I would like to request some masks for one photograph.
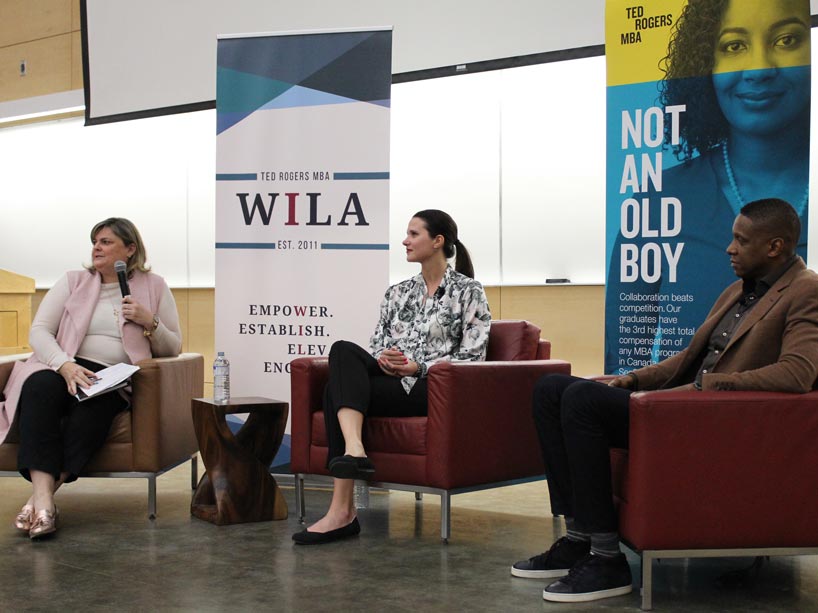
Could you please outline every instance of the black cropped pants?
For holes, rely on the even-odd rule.
[[[631,391],[576,377],[555,374],[542,377],[535,386],[533,397],[533,414],[541,448],[548,482],[552,513],[574,518],[577,529],[586,533],[619,532],[613,500],[611,477],[610,447],[628,448],[629,420],[629,399]]]
[[[418,379],[408,395],[404,389],[398,377],[388,375],[381,370],[376,360],[364,349],[350,341],[336,341],[331,347],[329,355],[329,379],[324,391],[324,415],[329,448],[328,461],[344,454],[345,442],[338,419],[337,413],[340,408],[349,408],[360,412],[366,416],[385,416],[396,417],[423,416],[427,414],[427,378]]]
[[[82,471],[90,458],[105,442],[115,415],[128,407],[128,403],[117,390],[80,402],[68,392],[65,380],[60,374],[52,370],[43,370],[30,375],[23,385],[18,406],[20,439],[18,454],[18,471],[29,481],[31,469],[46,472],[58,479],[62,472],[67,472],[66,482],[74,481]],[[78,364],[93,371],[101,370],[104,366],[77,358]]]

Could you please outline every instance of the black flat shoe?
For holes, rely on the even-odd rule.
[[[356,457],[348,455],[333,458],[329,463],[328,470],[333,477],[344,479],[353,479],[366,480],[371,479],[375,472],[374,466],[368,457]]]
[[[322,533],[305,530],[292,535],[292,539],[296,544],[303,545],[313,545],[329,543],[346,538],[358,535],[360,532],[360,525],[356,517],[350,524],[337,529]]]

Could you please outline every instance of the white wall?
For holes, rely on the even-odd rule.
[[[415,273],[415,268],[405,262],[401,244],[410,215],[423,208],[441,208],[451,213],[459,225],[461,238],[472,253],[478,278],[486,284],[543,284],[548,277],[568,278],[575,283],[604,283],[605,101],[604,58],[600,57],[394,85],[391,149],[390,277],[393,282]],[[176,287],[210,287],[214,285],[215,110],[89,127],[77,119],[0,130],[0,267],[33,277],[39,287],[49,287],[64,271],[88,261],[90,228],[98,221],[111,215],[130,217],[143,232],[154,268]],[[811,207],[809,262],[814,265],[818,252],[818,205]],[[813,96],[813,116],[818,118],[818,95]],[[818,153],[812,152],[812,170],[818,169]]]
[[[450,212],[461,226],[461,237],[472,252],[478,277],[488,284],[542,284],[547,277],[566,277],[579,284],[604,282],[604,58],[587,59],[401,84],[393,86],[390,277],[395,281],[415,272],[404,261],[400,244],[409,215],[422,208],[441,208]],[[0,267],[35,277],[38,287],[49,287],[63,271],[88,260],[88,231],[95,222],[112,215],[128,216],[142,229],[154,267],[176,287],[206,287],[214,285],[214,236],[215,112],[209,111],[84,128],[77,119],[0,130]],[[571,3],[547,2],[553,18],[543,25],[550,45],[570,47],[601,42],[604,0],[587,0]],[[811,209],[810,263],[818,258],[818,206]],[[132,4],[123,0],[109,0],[123,10]],[[818,96],[813,95],[813,117],[818,117]],[[818,168],[818,154],[812,153],[812,169]],[[810,0],[815,13],[818,0]]]
[[[394,281],[416,273],[415,267],[406,263],[401,244],[410,215],[423,208],[441,208],[451,213],[460,226],[460,237],[472,253],[477,274],[484,283],[540,284],[548,277],[568,277],[577,282],[601,283],[604,279],[604,57],[393,85],[391,156],[390,276]],[[0,230],[0,266],[35,278],[38,286],[49,287],[64,271],[88,261],[90,227],[107,216],[126,216],[142,230],[154,268],[174,286],[212,286],[214,282],[215,110],[87,127],[78,118],[0,130],[0,208],[5,212]],[[570,95],[554,95],[570,77],[573,83]]]
[[[137,224],[147,244],[149,257],[158,272],[167,277],[172,286],[213,286],[215,142],[215,110],[91,128],[85,128],[81,119],[70,119],[0,130],[0,212],[0,267],[35,278],[37,287],[50,287],[63,272],[90,262],[90,230],[96,222],[111,216],[126,216]]]

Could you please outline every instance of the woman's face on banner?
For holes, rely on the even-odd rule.
[[[713,82],[719,104],[732,129],[753,134],[768,134],[788,125],[808,111],[810,100],[810,24],[809,3],[805,0],[730,0],[724,13],[714,52]]]

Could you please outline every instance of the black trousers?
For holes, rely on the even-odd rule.
[[[324,413],[328,444],[328,461],[344,454],[345,442],[337,416],[338,410],[343,407],[356,410],[367,416],[389,416],[396,417],[423,416],[427,414],[427,379],[418,379],[408,395],[402,386],[400,378],[385,374],[377,364],[377,360],[361,347],[349,341],[336,341],[331,347],[329,355],[329,379],[324,392]]]
[[[49,473],[57,480],[62,472],[68,472],[66,482],[74,481],[82,471],[90,458],[105,442],[115,415],[128,407],[128,402],[117,392],[110,392],[80,402],[68,392],[65,380],[58,372],[46,370],[34,373],[27,378],[22,388],[18,406],[20,437],[18,456],[18,471],[29,481],[31,469]],[[104,366],[77,358],[77,363],[93,371],[101,370]]]
[[[546,375],[537,382],[533,395],[533,413],[546,471],[553,514],[574,517],[576,529],[586,532],[618,532],[617,519],[613,503],[610,457],[610,447],[628,448],[630,390],[611,387],[606,384],[564,375]]]

